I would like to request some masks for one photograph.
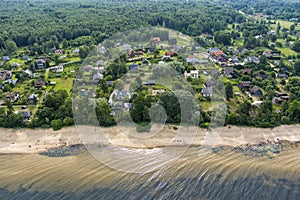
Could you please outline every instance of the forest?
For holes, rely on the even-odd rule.
[[[142,125],[136,128],[141,131],[148,130],[151,116],[160,121],[172,124],[180,124],[184,114],[179,108],[179,97],[193,105],[184,122],[207,128],[213,125],[212,121],[224,114],[225,121],[219,124],[266,127],[273,127],[283,124],[299,123],[300,115],[300,40],[300,3],[291,1],[257,0],[222,0],[218,1],[196,0],[188,1],[104,0],[100,1],[92,0],[76,1],[78,0],[53,0],[49,1],[31,0],[0,1],[0,58],[0,73],[1,77],[0,92],[0,127],[53,128],[55,130],[78,123],[89,123],[89,113],[96,112],[98,123],[102,126],[112,126],[130,116],[133,121]],[[177,54],[172,47],[165,48],[159,44],[153,44],[148,48],[131,49],[109,64],[102,71],[103,63],[99,56],[89,57],[90,52],[101,47],[100,42],[107,47],[117,45],[107,40],[124,31],[154,26],[175,30],[192,38],[202,49],[208,57],[209,66],[193,63],[187,60],[195,55],[187,48],[187,54]],[[153,73],[152,79],[167,73],[166,69],[151,66],[160,62],[167,63],[178,73],[172,81],[174,92],[161,85],[149,86],[142,85],[150,78],[146,74]],[[223,84],[225,88],[227,109],[226,113],[217,113],[208,105],[212,98],[210,92],[211,77],[223,81],[214,83],[213,88]],[[75,90],[73,86],[78,70],[83,69],[88,80],[99,81],[94,93],[90,92],[88,86]],[[91,96],[97,99],[94,110],[82,109],[78,120],[73,118],[77,111],[72,108],[74,94],[82,97],[78,101],[85,106]],[[130,77],[130,84],[118,79],[128,72],[133,66],[142,70]],[[156,37],[170,44],[168,32],[157,32]],[[135,92],[123,98],[123,85],[128,87]],[[109,100],[118,98],[120,92],[122,105],[113,105]],[[152,112],[162,107],[166,110],[166,118],[162,117],[164,113]],[[142,35],[128,34],[137,41],[143,39]],[[193,97],[199,101],[196,106],[189,100]],[[182,79],[188,82],[192,87],[184,87]],[[118,113],[119,109],[126,110],[125,115]],[[154,90],[159,94],[152,94]],[[115,89],[118,93],[114,94]]]

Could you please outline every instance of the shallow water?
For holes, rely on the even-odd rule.
[[[89,152],[80,150],[77,154],[68,152],[68,156],[55,157],[37,154],[23,155],[0,155],[0,199],[300,199],[300,147],[285,147],[281,153],[274,155],[272,159],[266,156],[259,157],[247,156],[240,152],[236,152],[228,147],[214,154],[211,148],[197,147],[191,147],[178,159],[174,159],[162,167],[158,167],[166,158],[160,155],[163,149],[141,150],[145,153],[152,153],[153,159],[148,160],[146,165],[151,173],[129,173],[110,168],[95,159]],[[115,158],[119,166],[127,165],[131,162],[139,162],[141,160],[119,159]],[[103,152],[107,152],[104,146]],[[110,152],[115,150],[110,148]],[[129,151],[127,148],[122,150]]]

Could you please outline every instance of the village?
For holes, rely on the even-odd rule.
[[[151,47],[133,47],[126,43],[119,43],[114,46],[126,53],[126,70],[130,75],[124,81],[123,88],[114,89],[118,81],[107,72],[105,57],[106,50],[105,46],[100,44],[96,48],[98,53],[102,55],[104,59],[100,59],[95,62],[81,64],[83,60],[80,56],[80,47],[64,49],[51,49],[47,56],[29,56],[23,53],[13,56],[3,56],[1,66],[0,76],[1,82],[1,105],[4,109],[10,101],[16,113],[20,113],[26,121],[30,121],[38,109],[44,102],[48,95],[57,90],[65,90],[71,98],[73,83],[79,70],[83,70],[83,78],[96,85],[106,84],[109,89],[106,94],[98,94],[86,86],[82,86],[79,93],[80,97],[98,98],[102,97],[107,98],[112,112],[112,117],[118,109],[128,113],[132,109],[131,94],[138,88],[133,86],[136,82],[149,88],[149,96],[155,96],[170,89],[156,83],[156,79],[151,79],[154,65],[163,65],[167,63],[175,63],[180,66],[179,74],[188,81],[196,92],[196,96],[205,111],[212,111],[211,100],[219,80],[228,86],[226,102],[234,112],[237,106],[246,100],[250,100],[253,106],[260,106],[269,94],[270,89],[274,91],[272,99],[273,106],[277,113],[281,112],[280,105],[284,102],[288,103],[291,94],[283,88],[291,74],[290,67],[295,61],[294,57],[284,55],[281,51],[253,45],[247,48],[242,45],[239,38],[231,45],[221,45],[205,48],[195,42],[191,46],[190,42],[184,43],[182,37],[172,38],[162,41],[160,37],[152,37]],[[213,44],[214,40],[210,34],[202,34],[202,39],[208,44]],[[271,30],[265,35],[256,35],[255,40],[263,42],[264,38],[276,33]]]

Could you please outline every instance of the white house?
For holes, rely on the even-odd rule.
[[[184,75],[185,77],[189,77],[189,76],[193,78],[198,78],[199,74],[198,70],[191,70],[190,73],[185,72]]]
[[[199,63],[199,59],[193,56],[190,56],[186,58],[186,62],[189,63],[193,64],[194,63]]]
[[[59,65],[57,66],[56,66],[49,68],[52,72],[57,73],[63,72],[64,70],[64,66],[63,65]]]

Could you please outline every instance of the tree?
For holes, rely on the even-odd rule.
[[[108,103],[106,99],[102,98],[101,98],[97,101],[96,112],[97,118],[100,126],[107,126],[111,125],[112,121],[111,116],[110,117],[111,112],[112,112]]]
[[[137,97],[137,98],[133,100],[133,107],[130,112],[130,115],[133,121],[137,123],[146,122],[148,122],[150,119],[149,114],[149,110],[146,106],[145,101],[145,99],[140,96]]]
[[[290,31],[292,32],[295,31],[295,24],[292,24],[290,27]]]
[[[58,120],[52,120],[51,123],[51,127],[52,127],[54,131],[59,130],[63,127],[63,121],[60,119],[56,119]]]
[[[15,42],[12,40],[6,40],[4,45],[6,50],[10,53],[12,53],[16,51],[17,50],[17,46]]]
[[[299,60],[295,63],[294,68],[295,66],[295,74],[299,76],[300,76],[300,60]]]
[[[233,98],[234,93],[233,92],[233,87],[231,83],[229,81],[227,84],[226,82],[225,88],[226,98],[229,99]]]
[[[290,103],[288,106],[288,117],[293,121],[299,123],[300,119],[300,100],[295,100],[291,102]]]

